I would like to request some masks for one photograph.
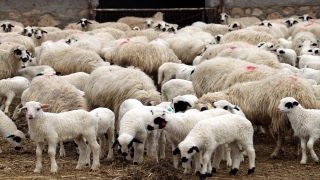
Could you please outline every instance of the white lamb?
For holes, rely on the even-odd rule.
[[[202,161],[202,168],[200,176],[201,179],[205,179],[208,175],[212,175],[216,170],[219,166],[219,162],[216,158],[211,165],[210,161],[213,151],[215,151],[215,157],[219,157],[221,152],[218,147],[225,144],[229,144],[231,148],[231,152],[233,156],[232,168],[229,175],[235,175],[239,169],[241,159],[239,154],[240,150],[238,144],[239,144],[247,151],[249,160],[249,165],[248,174],[254,173],[255,167],[255,151],[253,145],[253,129],[252,125],[249,120],[241,116],[232,114],[224,115],[200,121],[195,126],[186,137],[178,146],[174,151],[173,154],[180,153],[183,162],[188,161],[192,156],[197,154],[201,151],[203,152]]]
[[[305,65],[306,68],[310,68],[318,70],[320,70],[320,60],[319,62],[317,61],[310,61],[312,62],[307,62]]]
[[[292,127],[294,131],[294,135],[299,137],[301,141],[302,154],[302,158],[299,164],[306,164],[307,159],[306,148],[310,151],[311,156],[314,161],[319,162],[319,158],[314,151],[313,146],[314,142],[319,139],[320,131],[320,125],[319,127],[320,118],[319,120],[320,110],[316,109],[306,109],[295,99],[291,97],[287,97],[282,99],[281,99],[280,103],[277,109],[277,112],[286,113],[288,117]]]
[[[192,66],[186,65],[185,66],[181,66],[177,69],[175,77],[177,79],[182,79],[192,81],[192,75],[194,71],[195,67],[196,66]]]
[[[26,78],[19,76],[17,76],[13,78],[1,79],[0,82],[0,102],[3,101],[1,108],[2,111],[4,111],[4,113],[8,113],[9,107],[11,103],[14,98],[20,98],[24,90],[25,90],[30,86],[30,82]]]
[[[199,100],[198,99],[195,95],[187,94],[185,95],[177,96],[172,99],[172,101],[174,108],[175,112],[184,112],[189,109],[193,107],[195,101]]]
[[[285,48],[291,48],[292,46],[292,41],[288,40],[284,38],[279,38],[278,41],[279,45],[284,47]]]
[[[58,168],[55,158],[56,150],[56,146],[59,140],[60,141],[73,139],[78,145],[80,153],[78,163],[75,169],[81,169],[86,163],[86,143],[83,138],[85,138],[93,152],[93,162],[91,168],[93,170],[98,170],[100,165],[99,158],[99,150],[100,146],[97,142],[98,118],[92,114],[84,110],[76,110],[60,113],[55,113],[43,112],[42,109],[46,109],[51,106],[47,104],[41,104],[40,102],[30,101],[25,104],[22,110],[26,110],[26,117],[28,124],[29,132],[31,139],[35,141],[37,146],[36,153],[37,160],[36,165],[34,172],[40,173],[42,166],[42,153],[44,145],[48,142],[48,152],[51,162],[51,172],[57,172]]]
[[[282,49],[281,47],[276,49],[276,54],[277,54],[279,58],[279,62],[282,63],[286,63],[294,67],[295,67],[295,66],[297,59],[297,55],[295,51],[291,49],[283,48]]]
[[[305,67],[306,63],[309,62],[320,62],[320,56],[308,55],[301,55],[303,56],[298,56],[299,60],[299,63],[298,68],[300,68],[300,69],[304,67]]]
[[[195,91],[193,85],[194,84],[190,81],[181,79],[172,79],[162,85],[161,90],[161,100],[164,101],[170,101],[170,103],[173,99],[175,97],[188,94],[193,95],[195,95]]]
[[[320,70],[316,70],[311,68],[301,68],[303,69],[299,69],[299,70],[296,74],[297,77],[300,77],[308,79],[312,79],[316,81],[318,85],[319,83],[320,85]]]
[[[0,132],[3,137],[6,138],[6,142],[7,141],[13,146],[15,150],[20,150],[23,144],[23,142],[26,138],[24,133],[22,131],[18,130],[14,122],[7,116],[1,111],[0,112]],[[2,151],[0,148],[0,153],[2,153]]]

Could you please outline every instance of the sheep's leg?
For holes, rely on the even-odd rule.
[[[42,152],[44,147],[44,143],[38,142],[36,142],[36,147],[37,145],[36,152],[36,167],[34,171],[36,173],[40,173],[42,168]]]
[[[4,111],[5,105],[4,98],[2,97],[0,97],[1,109],[1,111]]]
[[[105,149],[105,145],[106,139],[104,135],[104,134],[100,135],[98,137],[100,145],[100,159],[104,158],[106,152]]]
[[[268,137],[269,138],[271,138],[276,144],[277,142],[277,140],[275,138],[269,125],[263,125],[262,127],[264,128],[266,133]]]
[[[314,151],[313,147],[315,140],[315,138],[311,137],[310,137],[307,143],[307,147],[310,152],[311,156],[312,157],[314,161],[319,162],[319,158],[318,157]]]
[[[302,158],[300,164],[306,164],[307,158],[306,150],[307,142],[305,138],[301,138],[301,144],[302,154]]]
[[[240,164],[241,160],[240,155],[240,149],[237,143],[235,142],[231,143],[228,145],[230,146],[233,159],[232,168],[230,172],[230,175],[236,175],[236,174],[239,169]]]
[[[203,155],[202,160],[202,166],[203,164],[200,176],[200,179],[202,179],[206,177],[207,177],[208,168],[208,164],[211,158],[211,156],[213,152],[213,150],[216,148],[207,148]],[[209,171],[210,172],[212,172],[211,168]]]
[[[135,144],[134,151],[134,158],[133,160],[134,164],[138,164],[142,162],[143,158],[144,148],[144,143],[133,143]]]
[[[158,154],[157,148],[158,140],[157,138],[156,140],[157,132],[157,131],[152,131],[152,141],[151,146],[152,154],[155,158],[157,163],[158,161],[159,163]]]
[[[63,141],[61,141],[59,142],[60,146],[59,153],[60,153],[60,157],[65,157],[66,155],[66,154],[64,146]]]
[[[80,169],[86,164],[87,154],[86,156],[87,146],[83,138],[81,137],[79,138],[74,139],[74,140],[78,146],[79,152],[79,157],[77,165],[75,169]]]
[[[249,162],[249,165],[248,174],[254,173],[255,167],[255,157],[256,159],[255,151],[253,146],[253,142],[251,141],[250,143],[246,142],[248,143],[244,143],[244,142],[241,144],[243,149],[247,154]]]
[[[172,148],[172,153],[178,145],[178,144],[170,135],[166,133],[166,135],[165,133],[166,137],[170,143]],[[177,154],[175,155],[173,155],[173,166],[177,169],[179,165],[179,155]]]
[[[285,137],[285,133],[281,131],[279,131],[278,134],[278,138],[275,150],[274,151],[270,156],[272,158],[276,158],[282,147],[282,145],[284,141]]]
[[[214,157],[212,163],[212,173],[216,173],[217,169],[218,169],[223,156],[223,147],[221,147],[225,145],[220,145],[222,146],[218,146],[215,150]],[[230,167],[232,165],[231,163]]]
[[[201,163],[202,157],[202,152],[198,153],[196,153],[194,154],[195,164],[195,172],[196,174],[200,174],[201,170],[201,166],[202,162]]]
[[[9,111],[8,112],[9,108],[9,107],[15,95],[13,92],[9,92],[11,93],[8,93],[6,98],[5,105],[4,113],[8,113]]]
[[[159,144],[160,158],[161,159],[165,159],[165,155],[166,139],[165,134],[163,130],[161,130],[160,133],[160,138],[159,138],[160,140],[158,144]]]
[[[108,150],[109,148],[108,152],[107,159],[112,159],[113,157],[113,151],[112,147],[114,139],[114,129],[112,128],[108,128],[107,132],[108,138]]]
[[[2,153],[3,152],[1,148],[0,149],[0,153]]]
[[[86,137],[88,143],[90,147],[92,152],[93,152],[93,159],[91,169],[92,170],[94,171],[99,169],[100,165],[100,161],[99,157],[100,151],[100,146],[97,141],[95,137],[93,136],[89,136],[91,137]]]
[[[225,144],[222,146],[224,154],[223,158],[224,156],[223,160],[224,158],[227,162],[227,167],[231,167],[232,165],[232,161],[230,153],[231,149],[229,148],[228,144]]]
[[[55,158],[56,152],[56,148],[57,142],[53,141],[48,141],[48,154],[50,158],[51,162],[51,168],[50,172],[54,172],[53,173],[57,172],[58,168]]]

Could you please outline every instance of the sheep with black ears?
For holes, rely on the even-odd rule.
[[[29,101],[22,108],[22,110],[26,110],[26,118],[28,122],[28,131],[30,135],[31,139],[35,141],[37,146],[36,153],[37,158],[35,171],[33,172],[40,173],[42,166],[42,153],[44,144],[48,143],[48,152],[51,162],[51,172],[57,172],[58,168],[55,158],[56,150],[56,146],[59,141],[74,139],[78,145],[80,153],[78,163],[75,169],[81,169],[86,163],[86,143],[83,138],[85,138],[93,152],[93,162],[90,170],[98,170],[100,165],[99,158],[99,150],[100,146],[97,142],[98,118],[85,110],[77,110],[61,113],[55,113],[43,112],[42,108],[43,109],[47,109],[51,106],[48,104],[42,104],[39,102],[33,101]]]
[[[193,84],[191,81],[180,79],[171,79],[162,85],[161,90],[161,100],[163,101],[167,101],[171,102],[173,99],[175,97],[189,94],[190,95],[196,95],[194,89]]]
[[[187,94],[185,95],[181,95],[177,96],[172,99],[172,103],[174,107],[175,112],[184,112],[189,109],[193,107],[195,101],[199,100],[198,99],[195,95]]]
[[[311,156],[314,161],[318,163],[319,159],[315,152],[314,153],[313,145],[316,140],[318,140],[320,132],[319,119],[320,110],[316,109],[305,109],[299,102],[299,101],[292,97],[286,97],[281,99],[278,108],[275,110],[280,113],[285,113],[288,117],[292,127],[294,131],[294,135],[299,137],[301,141],[302,154],[302,158],[299,164],[306,164],[307,159],[306,148],[310,151]]]
[[[26,78],[31,82],[32,79],[37,76],[39,72],[43,72],[46,69],[51,68],[53,70],[50,66],[45,65],[42,65],[38,66],[30,66],[23,68],[19,70],[18,69],[17,76],[21,76]]]
[[[22,32],[24,27],[22,25],[22,27],[18,25],[12,25],[14,24],[8,21],[4,21],[6,22],[0,22],[1,23],[2,23],[0,27],[2,28],[0,32],[2,33],[17,32]]]
[[[137,17],[129,16],[123,17],[118,19],[117,22],[119,22],[127,24],[132,28],[136,26],[141,29],[146,29],[151,28],[155,21],[158,20],[163,20],[163,13],[159,12],[157,12],[151,17]]]
[[[16,126],[12,120],[1,111],[0,112],[0,132],[3,137],[7,139],[5,140],[8,141],[13,146],[15,150],[20,150],[22,146],[23,142],[26,138],[24,133],[22,131],[18,130]],[[2,153],[2,151],[0,148],[0,153]]]
[[[280,115],[275,111],[281,98],[288,96],[293,96],[304,104],[307,108],[315,108],[319,107],[316,96],[309,82],[304,78],[300,78],[285,74],[277,74],[258,81],[245,82],[236,84],[220,92],[208,93],[204,95],[195,102],[194,108],[199,110],[209,103],[220,100],[226,100],[233,104],[236,104],[241,107],[247,118],[251,121],[253,125],[262,125],[266,131],[269,138],[273,138],[271,126],[275,132],[279,133],[278,134],[277,146],[271,156],[273,158],[277,157],[283,143],[285,136],[285,132],[288,128],[287,119],[285,115]],[[260,106],[262,102],[265,106]],[[254,89],[255,93],[251,93]],[[266,95],[266,92],[271,95]],[[247,105],[250,104],[250,107]]]
[[[316,70],[311,68],[305,68],[307,67],[300,69],[299,70],[296,74],[297,77],[300,77],[308,79],[312,79],[316,81],[318,85],[319,83],[320,85],[320,70]]]
[[[253,129],[252,125],[249,120],[241,116],[232,114],[227,114],[212,118],[211,118],[198,122],[185,138],[182,142],[179,143],[178,147],[174,150],[173,154],[180,153],[183,162],[188,161],[192,156],[197,154],[203,151],[202,162],[202,168],[200,176],[200,179],[206,179],[206,177],[212,175],[216,170],[219,166],[219,161],[213,160],[212,167],[210,161],[213,151],[216,151],[214,156],[221,156],[220,151],[218,151],[218,147],[225,144],[229,144],[231,148],[231,152],[233,156],[232,168],[229,175],[235,175],[239,169],[241,159],[239,154],[240,150],[238,144],[239,144],[247,151],[249,160],[249,165],[248,174],[254,173],[255,167],[255,151],[253,145]],[[221,129],[223,129],[223,134],[221,130]]]
[[[279,58],[279,62],[282,63],[286,63],[294,67],[296,67],[297,56],[296,52],[292,49],[289,49],[280,47],[276,49],[276,53]]]
[[[255,24],[256,23],[260,22],[261,20],[257,18],[252,16],[253,17],[246,17],[234,18],[228,17],[230,16],[225,13],[221,13],[218,18],[219,18],[219,22],[222,24],[224,24],[228,25],[235,21],[241,22],[242,23],[246,26],[250,26]]]
[[[153,122],[149,123],[148,130],[151,131],[157,129],[161,129],[165,130],[167,139],[172,144],[172,150],[177,147],[178,143],[182,141],[196,124],[204,119],[219,116],[225,114],[229,114],[229,112],[221,109],[211,109],[211,110],[200,112],[199,111],[195,112],[193,111],[189,113],[171,113],[160,111],[154,112],[153,117]],[[199,173],[200,171],[200,153],[196,158],[196,167],[195,171]],[[178,169],[178,157],[174,155],[173,166]],[[184,174],[190,173],[190,169],[191,167],[189,162],[185,168]]]

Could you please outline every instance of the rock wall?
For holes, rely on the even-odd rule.
[[[89,18],[89,5],[88,0],[27,0],[0,0],[0,20],[13,20],[18,21],[22,23],[26,26],[55,26],[61,28],[65,27],[68,23],[75,22],[82,18]],[[98,0],[92,0],[93,7],[96,7],[98,4]]]

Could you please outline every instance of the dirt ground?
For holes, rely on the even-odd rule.
[[[200,179],[193,174],[184,176],[182,168],[176,169],[172,166],[171,146],[167,143],[166,159],[157,163],[153,157],[145,157],[142,164],[138,165],[133,165],[132,161],[128,161],[121,155],[114,151],[115,156],[113,160],[100,159],[100,170],[95,172],[90,172],[90,167],[86,167],[81,170],[75,170],[77,159],[76,149],[72,143],[65,144],[66,152],[66,157],[60,158],[58,147],[56,159],[59,168],[57,173],[50,173],[50,159],[46,153],[43,154],[43,168],[41,173],[34,173],[35,163],[36,158],[35,153],[36,147],[34,142],[27,136],[27,139],[23,149],[16,151],[10,144],[6,142],[4,138],[0,138],[1,149],[4,151],[0,156],[0,180],[13,179],[92,179],[123,180],[133,179],[136,180],[142,179],[153,180],[171,180]],[[301,156],[294,158],[294,146],[287,139],[284,149],[284,153],[276,159],[270,159],[269,156],[273,151],[275,144],[268,139],[265,135],[254,135],[254,142],[256,153],[256,168],[255,173],[251,175],[247,175],[248,161],[246,157],[245,162],[241,163],[238,173],[234,176],[229,175],[230,168],[226,168],[226,162],[222,162],[218,172],[208,179],[298,179],[320,179],[319,165],[312,161],[308,153],[308,160],[306,165],[300,165]],[[16,121],[17,127],[27,134],[28,129],[25,117],[21,117]],[[315,152],[320,156],[320,148],[319,143],[315,143]],[[12,113],[13,106],[9,108]]]

